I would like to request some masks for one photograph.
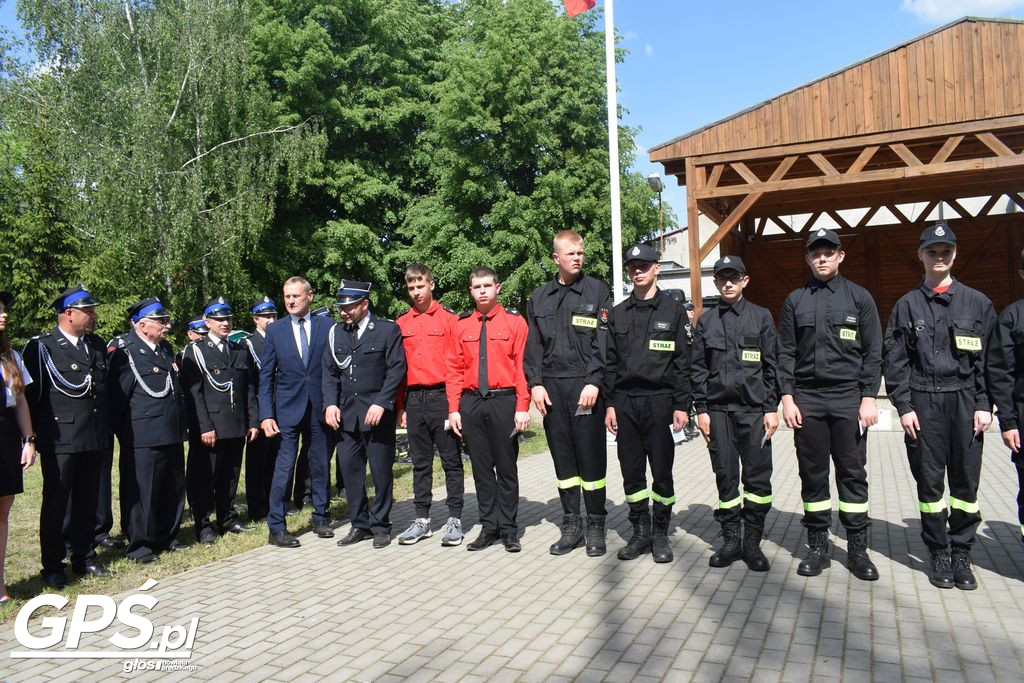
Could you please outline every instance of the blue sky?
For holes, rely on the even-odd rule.
[[[647,149],[911,39],[964,15],[1024,18],[1024,0],[716,0],[614,0],[615,27],[624,40],[619,44],[629,50],[625,63],[618,65],[619,104],[628,109],[624,124],[641,129],[636,139],[638,148],[636,168],[645,175],[664,169],[647,161]],[[674,181],[668,182],[664,197],[679,215],[685,214],[685,193]],[[0,0],[0,26],[16,26],[14,0]]]

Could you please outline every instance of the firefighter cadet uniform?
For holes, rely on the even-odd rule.
[[[128,557],[140,563],[153,562],[159,552],[176,550],[180,545],[176,538],[183,516],[185,492],[184,459],[183,444],[187,437],[187,405],[179,380],[173,350],[165,340],[157,345],[145,338],[136,330],[126,335],[110,359],[110,378],[111,408],[115,423],[125,436],[125,451],[121,452],[124,474],[120,480],[121,497],[127,511]],[[169,320],[169,315],[157,298],[141,300],[129,311],[134,324],[146,318]]]
[[[220,338],[211,330],[203,340],[191,342],[182,353],[181,380],[190,403],[190,428],[196,448],[190,448],[186,472],[186,482],[189,504],[194,521],[197,540],[205,544],[213,543],[221,533],[243,533],[246,529],[239,519],[232,505],[240,474],[245,438],[250,430],[256,429],[258,410],[248,351],[227,339]],[[204,315],[210,319],[234,317],[230,305],[224,297],[219,297],[206,304]],[[213,431],[215,440],[213,446],[203,443],[202,435]],[[211,522],[210,515],[216,513],[216,526]]]
[[[280,442],[280,434],[268,438],[261,429],[255,439],[247,444],[245,460],[246,499],[250,520],[257,521],[265,519],[268,513],[270,488],[276,461],[277,448]],[[259,375],[261,367],[261,358],[266,339],[265,331],[257,329],[243,343],[250,355],[250,365],[253,370],[252,383],[258,389]],[[255,303],[250,309],[253,316],[266,315],[277,316],[278,312],[275,302],[265,295],[261,300]]]
[[[777,412],[779,398],[776,381],[776,332],[770,312],[743,297],[731,304],[722,303],[706,312],[697,322],[691,364],[695,413],[710,416],[710,439],[708,448],[719,491],[719,504],[714,516],[721,526],[724,544],[710,559],[710,567],[725,567],[742,557],[752,571],[768,571],[769,564],[760,547],[766,515],[772,504],[772,444],[766,437],[764,415]],[[725,256],[714,265],[714,274],[733,271],[741,276],[747,273],[743,262],[738,256]],[[741,542],[740,519],[744,522]],[[740,494],[741,466],[743,490]]]
[[[941,588],[975,589],[977,585],[970,567],[970,552],[981,517],[977,497],[982,460],[983,435],[974,431],[974,411],[992,411],[984,370],[984,348],[997,317],[990,299],[955,279],[940,292],[921,284],[898,301],[892,311],[885,338],[885,373],[888,396],[901,417],[914,411],[920,426],[915,439],[905,436],[909,465],[916,481],[923,539],[932,556],[932,584]],[[945,223],[938,223],[922,232],[920,249],[936,244],[957,245],[954,233]],[[947,473],[950,490],[948,510],[944,496]]]
[[[524,369],[529,389],[542,384],[551,402],[544,419],[547,441],[553,460],[563,515],[560,540],[549,548],[552,555],[563,555],[577,547],[586,538],[586,553],[592,557],[605,554],[606,478],[607,456],[603,420],[605,409],[603,397],[608,340],[608,316],[611,302],[606,284],[581,272],[571,284],[560,284],[556,274],[551,281],[534,291],[528,303],[527,319],[530,330],[525,351]],[[601,393],[592,409],[580,415],[578,401],[586,385],[597,386]],[[580,515],[581,488],[587,515],[585,531]]]
[[[651,299],[639,299],[633,294],[614,307],[609,318],[611,337],[607,366],[608,406],[614,408],[617,422],[617,450],[633,534],[627,545],[618,552],[619,559],[632,560],[651,550],[655,562],[669,562],[674,558],[667,537],[672,508],[676,500],[673,481],[674,442],[670,431],[675,411],[687,412],[692,404],[685,310],[671,298],[657,293]],[[625,261],[658,261],[654,251],[647,245],[636,245],[626,251]],[[648,488],[646,476],[649,461],[653,482]],[[649,500],[653,501],[653,534]]]
[[[1011,449],[1011,458],[1016,467],[1019,485],[1017,498],[1018,516],[1022,538],[1024,543],[1024,455],[1020,448],[1020,435],[1024,419],[1024,299],[1020,299],[1007,307],[999,316],[986,351],[986,365],[988,385],[992,399],[998,411],[999,427]],[[1019,275],[1024,279],[1024,253],[1022,253]]]
[[[868,291],[837,274],[827,282],[814,278],[789,294],[783,305],[778,330],[778,373],[780,394],[792,396],[803,417],[803,424],[794,434],[800,476],[804,515],[802,523],[808,531],[809,554],[797,569],[799,574],[811,577],[830,565],[829,529],[832,517],[829,484],[829,457],[835,466],[839,501],[839,518],[847,533],[849,568],[861,580],[877,580],[878,573],[867,554],[867,533],[870,525],[866,465],[867,428],[860,425],[859,408],[862,398],[876,398],[880,386],[882,335],[876,306]],[[805,250],[817,247],[842,248],[836,232],[821,228],[810,235]]]
[[[108,410],[107,385],[108,362],[102,339],[89,331],[76,337],[58,324],[51,332],[32,338],[24,349],[24,361],[32,380],[25,393],[37,433],[37,444],[43,476],[43,485],[39,532],[44,580],[50,586],[61,588],[66,584],[63,561],[69,544],[73,573],[106,576],[110,573],[96,561],[94,545],[102,466],[106,452],[113,446]],[[52,304],[59,317],[67,308],[92,309],[99,304],[82,285],[62,292]]]

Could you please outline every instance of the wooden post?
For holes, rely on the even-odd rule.
[[[691,299],[695,309],[695,321],[701,314],[703,309],[701,275],[701,259],[700,255],[701,247],[697,202],[693,190],[697,189],[697,178],[694,165],[691,159],[686,159],[687,195],[687,215],[688,249],[690,273]]]

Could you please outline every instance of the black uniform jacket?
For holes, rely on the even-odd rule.
[[[325,407],[335,405],[341,409],[342,429],[349,432],[373,430],[363,422],[370,405],[379,405],[393,414],[398,390],[404,379],[407,366],[400,328],[392,321],[369,314],[369,321],[361,337],[355,338],[356,332],[348,333],[344,324],[335,324],[329,337],[323,359],[322,387]]]
[[[690,350],[687,344],[686,324],[687,318],[684,309],[675,300],[657,293],[651,299],[641,300],[631,295],[614,307],[609,318],[612,341],[609,349],[607,370],[608,404],[614,406],[616,396],[671,394],[674,410],[688,411],[691,403],[690,368]]]
[[[560,285],[556,277],[533,292],[527,304],[527,320],[529,327],[524,360],[524,371],[530,388],[542,384],[549,378],[585,378],[585,382],[606,390],[604,382],[609,341],[608,316],[612,305],[607,287],[600,281],[581,273],[571,285]]]
[[[986,373],[991,397],[998,411],[1000,430],[1005,431],[1020,428],[1020,420],[1024,411],[1024,298],[1011,304],[1000,314],[991,334],[986,351]]]
[[[112,354],[110,362],[110,389],[112,417],[119,434],[124,434],[130,445],[137,447],[152,447],[176,444],[187,440],[187,406],[178,375],[178,369],[173,362],[174,351],[166,341],[159,345],[160,353],[155,353],[135,331],[127,334]],[[165,396],[158,398],[150,395],[141,384],[154,393],[162,394],[167,386],[167,377],[170,377],[170,389]]]
[[[691,363],[695,411],[699,413],[715,410],[765,413],[777,411],[779,396],[776,380],[777,364],[776,350],[777,336],[770,311],[743,299],[731,305],[721,304],[706,311],[699,319],[695,330]]]
[[[859,389],[861,397],[877,397],[881,382],[882,333],[876,305],[866,289],[838,275],[826,283],[813,278],[804,285],[790,293],[783,305],[778,328],[778,382],[781,395],[792,395],[797,387],[814,388]]]
[[[25,391],[40,450],[45,453],[70,453],[94,451],[111,447],[112,439],[107,388],[108,378],[108,357],[102,339],[94,334],[86,334],[80,340],[82,348],[76,348],[59,329],[55,328],[52,332],[30,339],[22,354],[33,382]],[[84,385],[89,382],[88,390]]]
[[[209,337],[189,344],[183,352],[181,379],[187,393],[191,410],[190,429],[198,429],[199,434],[215,430],[217,438],[224,439],[240,438],[245,436],[247,429],[257,427],[258,408],[249,352],[246,348],[229,341],[224,342],[227,346],[226,353],[218,350],[215,340]]]
[[[992,410],[984,370],[984,350],[996,319],[992,303],[986,296],[954,279],[948,290],[941,294],[922,284],[902,297],[892,309],[885,337],[885,377],[888,396],[900,415],[913,411],[911,390],[938,393],[969,389],[974,394],[976,410]]]

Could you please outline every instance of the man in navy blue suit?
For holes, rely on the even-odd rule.
[[[322,418],[322,358],[332,321],[327,317],[310,315],[310,306],[313,296],[309,282],[303,277],[293,277],[284,282],[283,293],[288,316],[268,325],[261,363],[258,400],[261,429],[267,437],[282,435],[271,487],[268,517],[269,543],[281,547],[299,547],[299,541],[286,530],[285,516],[288,506],[288,485],[297,454],[300,437],[309,443],[314,532],[321,538],[334,537],[327,511],[328,502],[328,449],[329,431]]]

